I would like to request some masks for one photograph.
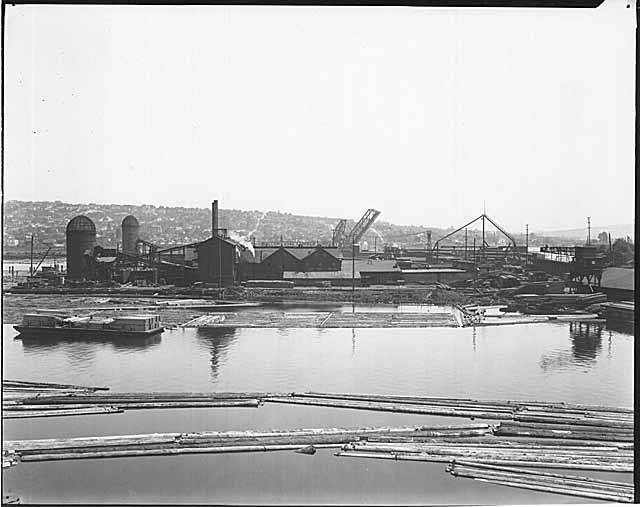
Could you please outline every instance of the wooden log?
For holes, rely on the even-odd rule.
[[[374,435],[366,437],[368,442],[393,443],[418,443],[436,445],[442,448],[449,447],[473,447],[494,448],[505,448],[510,449],[514,448],[523,449],[547,449],[552,450],[558,448],[558,444],[550,445],[546,445],[546,439],[539,444],[540,440],[533,442],[520,443],[509,441],[501,441],[497,438],[492,441],[476,442],[476,438],[462,438],[458,439],[438,438],[434,438],[428,437],[424,438],[408,436],[397,436]],[[568,450],[583,451],[586,449],[590,449],[602,451],[623,452],[632,452],[632,450],[624,450],[617,446],[602,442],[596,442],[596,445],[591,444],[587,446],[583,445],[561,445],[562,450]]]
[[[306,393],[291,393],[295,396],[307,396],[315,398],[320,397],[350,399],[374,399],[380,401],[387,399],[397,399],[407,401],[413,400],[418,401],[453,403],[458,402],[471,403],[494,404],[500,406],[509,405],[518,407],[522,406],[549,407],[562,409],[591,410],[595,411],[599,410],[612,411],[633,414],[633,408],[617,407],[608,407],[596,405],[574,404],[570,404],[563,402],[549,402],[533,400],[479,400],[470,398],[428,397],[397,395],[361,394],[333,393],[315,392],[311,391]]]
[[[242,407],[259,407],[261,403],[259,400],[253,400],[247,399],[245,400],[211,401],[201,402],[196,401],[192,402],[185,401],[183,402],[165,402],[127,403],[117,403],[118,407],[126,410],[131,409],[155,409],[178,408],[219,408]]]
[[[583,418],[579,419],[566,417],[554,417],[540,416],[521,414],[515,414],[512,418],[516,421],[528,422],[549,423],[556,424],[558,423],[576,425],[585,425],[597,427],[603,426],[606,427],[633,429],[634,425],[632,422],[615,421],[591,419]]]
[[[218,401],[250,399],[253,400],[263,398],[265,393],[220,393],[216,394],[208,393],[112,393],[107,395],[89,395],[73,396],[49,397],[43,400],[30,400],[29,403],[36,404],[58,403],[63,404],[70,404],[85,403],[89,404],[102,403],[108,403],[113,404],[118,403],[149,402],[176,401]]]
[[[486,424],[474,424],[470,425],[427,426],[381,427],[339,428],[308,428],[288,430],[279,430],[257,431],[253,430],[243,431],[228,431],[224,432],[212,431],[207,431],[183,434],[184,438],[238,437],[273,436],[298,435],[335,434],[354,434],[358,435],[381,434],[404,434],[409,435],[431,430],[453,431],[466,428],[470,430],[476,429],[481,430],[487,430],[491,427]]]
[[[602,484],[595,480],[590,482],[576,481],[569,478],[565,479],[544,477],[540,476],[529,476],[521,474],[490,471],[471,468],[454,466],[450,471],[453,476],[504,480],[528,484],[537,484],[545,486],[567,488],[613,494],[633,496],[633,489],[631,488]]]
[[[535,484],[525,484],[508,481],[503,481],[491,479],[475,479],[483,482],[487,482],[506,486],[517,487],[525,489],[540,491],[558,494],[562,494],[602,500],[613,502],[622,502],[629,503],[633,502],[633,498],[628,497],[588,491],[563,488],[553,488]]]
[[[176,441],[181,435],[180,433],[156,433],[152,434],[119,435],[115,436],[78,437],[72,438],[23,440],[3,441],[3,450],[16,451],[27,449],[48,449],[70,447],[79,447],[95,445],[103,445],[107,443],[111,445],[123,444],[139,442],[143,443],[160,440],[168,443]]]
[[[315,395],[311,393],[293,393],[292,397],[297,398],[304,398],[351,401],[373,402],[384,403],[391,403],[411,405],[424,405],[431,406],[483,411],[498,411],[508,413],[512,413],[518,407],[505,404],[476,402],[452,401],[432,399],[424,399],[408,397],[396,396],[342,395],[331,395],[321,394]]]
[[[607,464],[574,463],[570,462],[565,463],[549,462],[537,462],[513,460],[495,459],[482,459],[483,463],[499,465],[531,467],[539,468],[562,469],[590,470],[595,471],[618,472],[633,472],[633,464],[619,464],[621,465]],[[455,457],[407,454],[381,453],[353,451],[342,451],[335,454],[336,456],[343,457],[369,458],[378,459],[388,459],[404,461],[418,461],[450,463],[456,459]]]
[[[374,434],[411,434],[421,431],[423,427],[428,430],[432,428],[474,428],[481,429],[490,427],[485,424],[472,424],[474,425],[444,426],[423,426],[341,428],[307,428],[288,430],[278,430],[258,431],[254,430],[240,431],[209,431],[186,433],[160,433],[69,438],[59,439],[17,440],[3,442],[3,448],[14,449],[45,448],[78,447],[90,445],[101,445],[105,442],[112,444],[154,441],[158,439],[177,440],[199,440],[257,438],[272,438],[292,436],[301,437],[319,435],[333,435],[362,436]]]
[[[590,449],[582,448],[582,450],[549,447],[545,448],[531,447],[514,447],[460,446],[449,446],[440,444],[430,445],[424,445],[412,443],[382,442],[369,440],[353,443],[353,448],[361,448],[369,450],[389,450],[401,452],[430,452],[437,453],[500,454],[505,455],[524,454],[534,456],[541,455],[546,456],[550,455],[557,456],[574,456],[578,458],[594,456],[604,459],[608,457],[616,459],[633,459],[633,452],[621,452],[616,449],[610,450]]]
[[[71,384],[46,383],[42,382],[37,382],[14,380],[10,380],[6,379],[2,381],[2,386],[13,387],[31,387],[29,386],[38,387],[70,388],[86,389],[97,390],[109,390],[109,387],[97,386],[82,386]]]
[[[479,477],[496,478],[511,478],[517,481],[534,482],[552,484],[556,484],[580,488],[610,491],[633,495],[634,488],[632,484],[607,481],[602,481],[592,478],[555,474],[536,473],[536,471],[532,470],[517,469],[509,467],[495,467],[491,470],[484,467],[472,465],[464,465],[456,462],[449,466],[447,470],[453,475],[461,475],[465,473],[472,473]]]
[[[580,431],[574,432],[563,430],[533,430],[506,427],[494,429],[494,434],[500,436],[526,436],[540,438],[556,438],[560,437],[564,439],[577,440],[581,439],[585,440],[627,442],[633,442],[635,438],[631,435],[598,433],[592,432],[592,433]]]
[[[70,410],[58,410],[36,411],[14,412],[8,412],[10,413],[3,412],[2,417],[4,419],[31,418],[32,417],[46,417],[67,416],[88,415],[118,413],[124,412],[124,410],[116,407],[95,407],[91,408],[87,408]]]
[[[535,461],[571,461],[590,462],[596,460],[603,462],[633,462],[633,455],[623,456],[616,453],[589,453],[577,454],[573,451],[562,452],[558,451],[553,452],[546,450],[537,451],[533,449],[522,450],[475,448],[455,448],[425,447],[413,445],[383,444],[384,443],[371,444],[360,442],[346,444],[344,448],[351,450],[363,450],[367,452],[381,452],[404,453],[438,455],[475,457],[480,458],[489,457]]]
[[[20,411],[37,411],[60,410],[82,410],[96,408],[102,408],[106,405],[67,404],[63,405],[55,404],[40,405],[24,404],[18,404],[14,405],[3,405],[3,411],[13,412]]]
[[[50,461],[55,460],[78,459],[117,458],[143,456],[153,456],[187,454],[205,454],[228,453],[257,452],[264,452],[286,450],[295,450],[301,448],[300,444],[288,444],[284,445],[274,445],[270,446],[256,445],[226,446],[204,447],[175,447],[158,449],[126,450],[95,452],[69,453],[52,453],[27,455],[22,457],[21,461]],[[315,448],[339,448],[341,444],[316,444]]]
[[[580,431],[591,432],[618,434],[633,434],[633,428],[621,428],[601,427],[595,428],[590,425],[557,424],[551,423],[530,423],[515,421],[505,421],[500,423],[500,427],[508,427],[524,429],[558,430],[568,430],[572,432],[576,432]]]
[[[437,408],[427,408],[423,406],[411,405],[403,405],[384,403],[354,402],[324,399],[298,398],[265,398],[263,402],[274,403],[284,403],[310,405],[363,410],[421,414],[466,417],[488,419],[505,419],[504,413],[496,412],[482,412]]]

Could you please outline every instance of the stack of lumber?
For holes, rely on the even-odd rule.
[[[3,441],[3,466],[9,466],[19,461],[41,461],[77,459],[114,458],[132,456],[171,455],[179,454],[251,452],[285,450],[298,450],[307,446],[339,448],[348,442],[375,437],[392,436],[410,438],[429,438],[442,434],[456,435],[467,430],[482,430],[486,433],[492,431],[488,425],[464,425],[466,426],[372,427],[350,429],[334,428],[257,431],[242,431],[150,434],[37,440]]]
[[[447,469],[453,476],[467,478],[489,483],[526,489],[603,500],[609,502],[619,502],[632,503],[634,499],[634,486],[628,483],[600,480],[588,477],[564,475],[509,467],[496,466],[465,461],[455,461]]]
[[[450,312],[411,313],[385,312],[291,312],[269,311],[240,312],[204,315],[184,323],[181,327],[222,327],[245,328],[388,328],[408,328],[441,326],[455,327],[459,326],[454,314]]]
[[[474,438],[444,441],[420,441],[416,439],[406,440],[395,438],[378,438],[365,441],[355,441],[345,445],[336,455],[342,457],[369,458],[433,462],[451,462],[465,459],[475,463],[524,467],[572,469],[615,472],[633,472],[633,450],[605,444],[585,446],[557,445],[547,445],[543,442],[519,442],[494,437],[493,441],[476,442]]]
[[[102,394],[82,392],[83,393],[68,393],[43,397],[24,398],[17,400],[3,400],[3,418],[18,418],[59,416],[122,412],[126,410],[139,409],[211,408],[216,407],[257,407],[261,405],[260,398],[264,393],[173,393],[167,392],[145,393],[116,393]]]

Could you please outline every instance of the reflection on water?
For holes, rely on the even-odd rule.
[[[321,391],[487,399],[533,399],[630,407],[633,401],[633,336],[599,328],[557,323],[468,328],[352,329],[280,329],[176,328],[143,342],[51,339],[13,339],[16,331],[9,325],[3,326],[3,376],[16,379],[109,386],[112,392],[151,391],[272,392]],[[462,483],[442,472],[441,464],[390,463],[384,460],[339,460],[328,450],[318,452],[314,459],[295,453],[262,453],[250,455],[204,455],[20,464],[3,472],[3,486],[28,503],[152,503],[309,503],[492,504],[573,501],[571,497],[551,497],[524,490],[505,493],[502,488],[479,487],[476,480]],[[86,417],[61,417],[8,420],[3,426],[3,438],[11,439],[222,430],[329,427],[396,426],[464,423],[461,419],[432,416],[265,403],[261,408],[150,410]]]
[[[603,324],[596,323],[571,322],[569,329],[572,348],[572,353],[576,363],[589,364],[593,363],[597,357],[601,349],[602,344]]]
[[[605,326],[601,323],[571,322],[568,327],[570,342],[570,350],[565,348],[555,350],[545,353],[541,356],[540,365],[541,369],[546,372],[557,370],[569,369],[575,366],[588,368],[594,366],[602,348],[602,338]]]
[[[634,322],[627,322],[619,320],[609,319],[606,324],[606,328],[620,333],[632,335],[634,334],[635,328]]]
[[[207,345],[211,354],[211,361],[210,359],[212,377],[214,381],[218,379],[218,374],[220,365],[225,363],[228,351],[232,344],[237,340],[236,336],[236,329],[232,328],[197,328],[196,333],[197,338]]]
[[[123,339],[116,337],[111,338],[105,337],[87,338],[59,336],[59,337],[50,336],[24,335],[18,335],[15,339],[20,339],[26,352],[37,352],[57,349],[59,345],[70,344],[74,345],[71,347],[67,347],[68,353],[71,358],[82,362],[92,358],[95,351],[95,344],[107,344],[117,350],[140,350],[159,345],[162,339],[162,332],[148,337],[135,337]]]

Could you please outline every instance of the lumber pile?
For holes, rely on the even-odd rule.
[[[447,472],[456,477],[461,477],[494,484],[532,490],[555,493],[614,502],[632,503],[634,499],[634,488],[632,484],[622,482],[606,481],[588,477],[564,475],[537,471],[475,463],[466,461],[456,461],[447,467]]]
[[[320,311],[306,312],[259,311],[246,311],[244,312],[214,313],[198,317],[183,323],[181,327],[223,327],[246,328],[408,328],[441,326],[458,327],[459,325],[453,313],[449,312],[429,313],[367,312],[324,312]]]
[[[435,435],[446,434],[455,435],[468,430],[483,431],[486,435],[492,431],[488,425],[473,425],[456,426],[382,427],[370,427],[350,429],[340,428],[329,428],[259,431],[228,431],[224,432],[210,431],[191,433],[172,433],[37,440],[3,441],[3,466],[10,466],[18,462],[79,459],[114,458],[118,457],[209,453],[259,452],[283,450],[298,450],[313,446],[319,448],[339,448],[346,443],[376,436],[390,436],[413,438],[431,438]]]

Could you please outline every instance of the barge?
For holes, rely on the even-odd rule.
[[[68,316],[37,314],[24,314],[22,323],[13,327],[20,333],[18,337],[25,336],[34,337],[97,338],[134,338],[149,337],[165,331],[161,324],[159,315],[146,314],[112,317],[76,316]]]

